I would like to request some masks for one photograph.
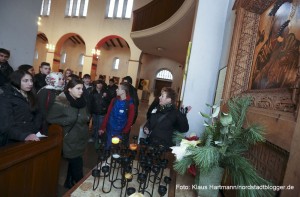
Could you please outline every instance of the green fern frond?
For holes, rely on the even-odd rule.
[[[233,185],[246,186],[255,186],[268,185],[272,186],[272,183],[262,178],[257,174],[255,169],[254,168],[249,162],[248,160],[241,156],[237,155],[233,155],[230,157],[226,157],[228,158],[224,159],[224,164],[228,170],[228,174],[231,178]],[[274,192],[272,190],[254,189],[253,190],[249,189],[242,189],[238,190],[238,197],[251,196],[260,196],[269,197],[274,196]]]
[[[251,126],[244,130],[243,131],[241,135],[241,138],[244,139],[244,143],[246,143],[250,145],[260,142],[264,142],[265,141],[264,132],[264,128],[262,126],[258,125],[251,125]]]
[[[252,98],[247,96],[248,97],[240,97],[234,98],[228,101],[228,105],[230,113],[231,114],[237,128],[241,128],[243,126],[247,111],[247,110],[250,105],[252,101]]]
[[[213,146],[204,146],[202,147],[194,147],[189,149],[193,156],[193,159],[196,165],[199,166],[200,169],[204,171],[208,171],[214,166],[215,166],[219,165],[220,155],[218,148],[217,148]]]
[[[173,166],[174,170],[178,172],[178,173],[182,175],[185,174],[186,171],[190,165],[194,164],[192,157],[193,156],[186,156],[179,161],[178,160],[174,162]]]

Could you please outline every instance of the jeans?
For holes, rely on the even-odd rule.
[[[104,115],[100,115],[94,114],[92,115],[93,127],[93,136],[95,140],[98,140],[99,136],[98,132],[103,122],[105,116]]]

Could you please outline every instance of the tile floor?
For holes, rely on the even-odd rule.
[[[84,174],[88,173],[96,164],[97,160],[97,155],[93,143],[88,143],[88,145],[85,152],[83,157],[84,169]],[[145,122],[146,118],[146,114],[148,107],[148,103],[141,101],[143,102],[140,102],[139,110],[139,114],[136,122],[132,129],[131,134],[131,136],[140,134],[139,133],[139,127]],[[59,180],[58,189],[58,197],[63,196],[66,191],[68,190],[63,187],[63,185],[65,180],[67,168],[67,164],[66,160],[62,158],[61,163]],[[187,174],[183,176],[177,175],[176,181],[176,185],[178,186],[190,186],[194,183],[194,179],[191,175]],[[191,190],[179,189],[179,187],[175,190],[175,197],[195,197],[197,196],[195,191]]]

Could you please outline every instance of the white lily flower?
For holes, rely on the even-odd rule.
[[[182,139],[181,144],[180,142],[180,146],[176,146],[170,147],[172,150],[172,152],[175,156],[178,161],[179,161],[185,156],[187,156],[191,154],[192,153],[187,152],[186,149],[190,146],[195,146],[200,143],[200,140],[194,141],[195,140],[191,141],[184,139]]]

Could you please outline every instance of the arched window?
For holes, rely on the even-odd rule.
[[[82,66],[84,65],[84,54],[81,54],[79,57],[79,65]]]
[[[38,51],[36,49],[35,54],[35,59],[37,60],[39,57]]]
[[[62,51],[61,58],[61,63],[64,64],[66,63],[66,57],[67,55],[65,51],[63,53]]]
[[[165,79],[169,80],[173,80],[173,76],[171,72],[167,70],[162,70],[158,72],[156,76],[156,78]]]
[[[118,70],[119,66],[120,60],[117,56],[115,59],[114,57],[113,64],[113,69]]]

